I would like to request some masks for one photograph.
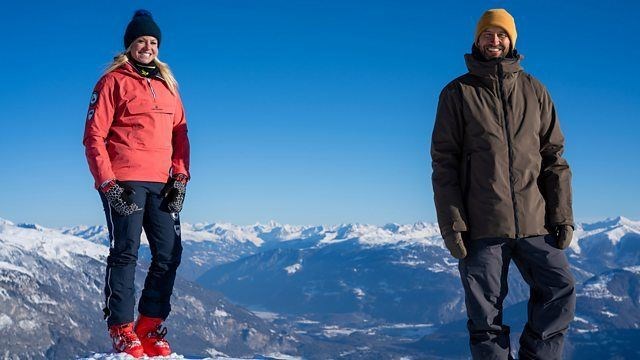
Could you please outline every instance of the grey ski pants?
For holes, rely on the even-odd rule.
[[[561,359],[565,334],[569,324],[573,320],[575,309],[575,281],[570,271],[569,264],[563,251],[555,247],[556,239],[553,235],[547,235],[515,239],[497,238],[478,239],[465,242],[469,254],[459,262],[459,269],[465,293],[465,301],[467,310],[471,352],[473,359],[511,359],[510,350],[509,327],[503,324],[503,302],[508,292],[507,277],[510,261],[513,260],[530,289],[530,297],[528,303],[528,320],[520,338],[519,359]]]

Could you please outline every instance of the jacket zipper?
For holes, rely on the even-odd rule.
[[[465,185],[463,195],[463,201],[465,206],[467,206],[469,193],[470,189],[470,182],[471,178],[470,171],[471,163],[470,165],[471,158],[471,154],[467,153],[465,157]]]
[[[156,99],[156,95],[155,91],[152,86],[151,83],[150,79],[148,78],[146,78],[146,80],[149,86],[151,92],[155,102]]]
[[[512,200],[514,216],[515,236],[517,239],[519,232],[519,224],[517,212],[517,206],[514,185],[513,162],[513,149],[509,125],[506,114],[507,106],[504,92],[504,74],[502,64],[498,64],[498,83],[499,85],[498,94],[502,107],[502,118],[506,135],[508,148],[509,168],[509,182]]]

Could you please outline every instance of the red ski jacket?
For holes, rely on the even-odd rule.
[[[92,94],[86,121],[83,141],[86,157],[97,188],[106,181],[113,179],[128,181],[166,182],[170,174],[182,173],[189,177],[189,158],[190,148],[187,133],[187,126],[183,106],[179,96],[171,92],[162,78],[146,78],[137,73],[129,62],[124,65],[104,75],[98,82]]]

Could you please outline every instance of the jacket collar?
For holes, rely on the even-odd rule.
[[[147,79],[139,73],[135,68],[135,66],[130,62],[132,61],[127,61],[121,66],[114,71],[116,71],[126,75],[142,79]],[[158,79],[164,81],[164,78],[159,74],[161,73],[157,73],[154,77]]]
[[[465,54],[464,57],[469,73],[479,76],[485,77],[488,76],[497,76],[500,65],[504,74],[509,74],[518,72],[524,70],[520,64],[521,60],[524,59],[524,55],[518,54],[514,49],[512,56],[500,59],[488,60],[479,60],[476,54]]]

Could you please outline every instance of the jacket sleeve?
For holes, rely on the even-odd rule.
[[[434,194],[434,198],[438,221],[441,233],[443,237],[454,232],[463,232],[468,230],[460,181],[460,168],[462,161],[464,125],[458,91],[453,83],[443,89],[440,95],[432,137],[431,146],[432,168],[432,183]]]
[[[561,130],[555,107],[547,90],[540,84],[541,88],[540,97],[541,122],[540,135],[540,152],[542,159],[541,173],[539,181],[542,194],[546,203],[546,226],[551,227],[562,224],[574,226],[572,208],[571,171],[567,162],[562,156],[564,149],[564,137]]]
[[[172,174],[176,174],[181,173],[185,175],[190,179],[189,167],[190,163],[190,145],[187,133],[187,124],[183,104],[178,94],[177,101],[176,110],[174,114],[172,138],[172,146],[173,150],[172,157]]]
[[[113,122],[115,108],[114,101],[114,92],[115,86],[113,77],[104,76],[96,85],[92,94],[86,119],[83,141],[85,148],[85,154],[91,172],[94,178],[96,189],[107,180],[115,179],[110,160],[106,147],[105,142],[111,126]]]

